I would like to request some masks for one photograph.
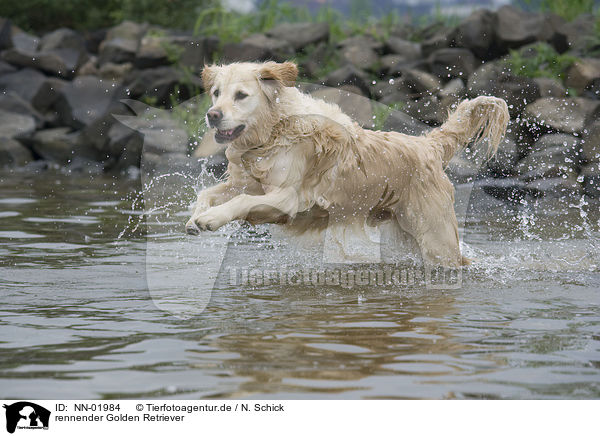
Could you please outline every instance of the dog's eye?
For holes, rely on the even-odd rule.
[[[247,95],[249,94],[244,93],[246,92],[238,91],[235,96],[236,101],[237,100],[241,100],[249,96]]]
[[[216,99],[219,95],[219,90],[217,89],[213,92],[213,95]]]

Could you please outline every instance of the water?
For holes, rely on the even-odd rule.
[[[160,308],[161,289],[175,289],[187,280],[184,252],[177,254],[181,245],[198,248],[199,262],[222,256],[224,233],[235,232],[235,226],[194,239],[182,233],[187,211],[165,214],[158,231],[151,226],[149,243],[139,229],[132,233],[131,205],[140,186],[134,181],[48,171],[37,174],[0,172],[0,288],[3,298],[0,308],[0,391],[3,398],[268,398],[291,399],[449,398],[598,398],[600,394],[600,274],[598,246],[598,205],[574,201],[527,203],[515,211],[473,194],[472,207],[461,215],[466,252],[478,262],[464,273],[458,289],[432,290],[421,285],[385,286],[232,285],[226,281],[217,285],[200,315],[182,318]],[[241,235],[228,245],[230,264],[260,262],[276,267],[279,246],[263,233],[240,229]],[[166,284],[147,272],[146,257],[161,253],[156,247],[181,257],[167,264]],[[169,294],[175,308],[194,304],[195,294],[183,295]],[[185,205],[193,196],[193,186],[181,188]]]

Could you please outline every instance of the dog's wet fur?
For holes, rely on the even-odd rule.
[[[444,170],[453,155],[471,141],[487,138],[490,156],[494,154],[506,130],[510,115],[505,100],[484,96],[461,102],[443,125],[421,136],[412,136],[395,132],[374,131],[362,128],[337,106],[312,97],[296,88],[297,66],[292,63],[264,62],[206,66],[201,75],[205,89],[210,93],[213,104],[207,114],[207,124],[214,129],[215,140],[225,146],[229,163],[225,181],[200,192],[191,218],[186,225],[187,233],[196,234],[203,230],[215,230],[233,220],[245,220],[251,223],[276,223],[295,233],[325,229],[328,225],[373,226],[391,222],[398,230],[411,236],[418,246],[424,262],[455,267],[469,263],[460,253],[457,221],[454,210],[454,189]]]

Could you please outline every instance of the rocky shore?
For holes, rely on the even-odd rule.
[[[84,33],[62,28],[41,36],[28,34],[0,17],[0,166],[26,168],[56,165],[83,170],[122,172],[141,166],[142,156],[149,167],[163,165],[198,167],[198,157],[211,154],[198,141],[202,111],[202,87],[198,75],[205,63],[260,60],[297,60],[305,90],[337,103],[364,126],[417,134],[442,123],[450,107],[461,99],[485,94],[503,97],[509,105],[512,120],[497,157],[489,161],[468,148],[453,160],[448,171],[455,183],[478,181],[490,195],[517,203],[524,195],[555,197],[583,195],[600,198],[600,37],[595,32],[593,16],[582,16],[569,23],[555,15],[528,13],[506,6],[495,12],[479,9],[456,25],[400,26],[387,33],[356,33],[335,42],[326,23],[280,23],[265,33],[244,36],[240,42],[219,41],[215,36],[201,37],[128,21],[109,29]],[[160,111],[179,116],[162,118],[160,122],[122,122],[142,115],[147,120]],[[222,172],[225,162],[222,153],[209,158],[209,168]],[[188,100],[184,113],[178,106]]]

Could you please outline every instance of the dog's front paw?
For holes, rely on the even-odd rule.
[[[186,230],[190,233],[194,231],[190,223],[196,226],[197,229],[195,234],[201,230],[214,231],[231,221],[231,218],[223,211],[219,207],[215,207],[197,215],[190,220],[186,226]],[[189,225],[190,230],[187,229]]]

